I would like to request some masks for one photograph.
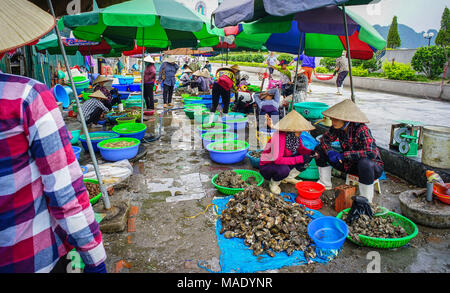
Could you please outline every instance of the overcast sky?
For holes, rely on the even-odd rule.
[[[439,31],[442,14],[446,6],[450,8],[450,0],[381,0],[378,4],[365,6],[357,6],[348,8],[362,16],[370,23],[373,25],[378,24],[385,26],[390,25],[395,14],[398,18],[398,22],[410,26],[417,32],[427,31],[430,29],[435,29]]]

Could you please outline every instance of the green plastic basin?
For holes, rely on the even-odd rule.
[[[305,118],[308,119],[322,119],[323,117],[322,112],[328,109],[329,107],[327,104],[318,102],[300,102],[294,104],[294,109]]]

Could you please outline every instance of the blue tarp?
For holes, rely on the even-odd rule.
[[[286,252],[275,253],[274,258],[264,254],[255,257],[252,250],[244,244],[244,239],[238,238],[233,238],[229,239],[225,238],[223,234],[219,234],[222,227],[221,221],[217,218],[216,227],[217,240],[221,252],[220,257],[220,262],[221,270],[218,272],[227,273],[251,273],[261,271],[277,269],[288,266],[301,265],[308,263],[305,257],[303,251],[295,251],[289,257]],[[309,261],[320,263],[327,263],[338,255],[339,251],[333,250],[320,250],[316,248],[317,257]],[[230,196],[222,198],[215,198],[212,203],[218,206],[218,215],[226,208],[227,202],[234,196]],[[324,216],[319,211],[313,210],[314,214],[310,217],[313,219]],[[284,200],[291,202],[295,202],[296,194],[285,193],[291,198]],[[213,273],[213,271],[205,267],[204,263],[200,262],[198,266]]]

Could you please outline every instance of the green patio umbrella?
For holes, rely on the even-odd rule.
[[[198,47],[208,47],[218,45],[219,39],[211,27],[209,21],[194,12],[182,4],[173,0],[133,0],[99,9],[94,0],[94,11],[76,15],[64,16],[64,24],[73,30],[74,36],[80,39],[92,41],[99,41],[101,37],[106,37],[117,42],[122,42],[126,40],[136,40],[138,46],[142,46],[144,58],[145,47],[159,48]],[[142,62],[142,91],[144,87],[144,62]],[[141,94],[141,124],[143,121],[143,99]]]

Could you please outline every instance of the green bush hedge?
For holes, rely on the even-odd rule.
[[[316,72],[319,73],[326,73],[330,72],[327,68],[323,67],[316,67]]]
[[[365,69],[361,66],[356,67],[352,68],[352,75],[354,76],[365,77],[369,76],[369,70],[367,69]]]
[[[283,60],[287,60],[285,61],[289,64],[294,58],[291,55],[287,54],[280,54],[277,58],[277,59],[280,63]]]
[[[422,47],[417,50],[413,57],[411,62],[413,69],[419,72],[424,72],[428,78],[433,79],[439,76],[443,73],[443,67],[446,61],[445,53],[444,52],[444,48],[436,46],[432,46],[428,47]],[[450,54],[450,47],[447,47],[448,54]]]
[[[385,75],[388,79],[399,80],[416,80],[416,73],[412,68],[410,64],[405,64],[397,62],[385,62],[383,65],[383,71]]]

